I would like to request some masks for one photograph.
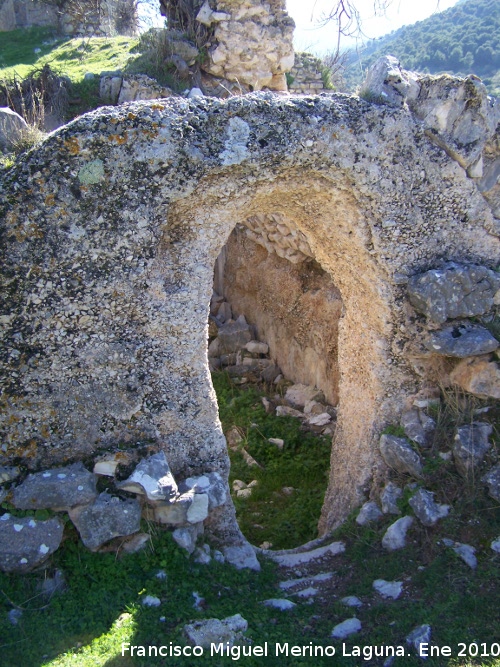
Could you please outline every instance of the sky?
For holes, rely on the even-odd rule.
[[[388,0],[389,5],[384,16],[374,16],[374,0],[351,0],[360,13],[365,39],[379,37],[403,26],[411,24],[424,19],[438,11],[443,11],[456,4],[459,0]],[[331,21],[323,28],[317,27],[321,20],[330,10],[335,0],[286,0],[287,12],[295,20],[296,26],[294,37],[294,44],[296,51],[306,51],[321,55],[336,50],[338,32],[335,24]],[[356,42],[342,37],[341,48],[351,48],[356,46]],[[163,25],[163,19],[158,17],[156,24]]]
[[[384,16],[374,16],[374,0],[351,0],[360,12],[365,39],[379,37],[403,26],[425,19],[437,11],[443,11],[456,4],[459,0],[391,0]],[[315,0],[313,4],[302,0],[287,0],[287,11],[294,18],[296,25],[294,37],[294,46],[297,51],[307,51],[322,55],[329,51],[335,51],[338,35],[336,26],[332,21],[323,28],[318,29],[318,24],[331,8],[334,0]],[[341,48],[349,48],[356,45],[354,41],[342,37]]]

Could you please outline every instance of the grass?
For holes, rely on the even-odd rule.
[[[138,39],[120,36],[111,38],[80,38],[70,39],[66,37],[57,36],[51,28],[30,28],[3,33],[0,49],[0,79],[24,78],[34,69],[41,69],[46,63],[61,75],[66,75],[76,84],[82,82],[86,73],[91,72],[98,75],[102,71],[124,69],[137,55],[130,53],[138,43]]]
[[[316,567],[318,571],[333,571],[332,577],[311,605],[301,602],[290,612],[279,612],[261,605],[264,599],[283,596],[276,583],[305,572],[280,573],[274,564],[262,558],[262,572],[240,571],[215,561],[201,566],[179,549],[166,529],[143,526],[154,535],[149,547],[134,555],[92,554],[83,547],[70,523],[66,527],[66,539],[47,569],[22,576],[0,574],[0,666],[5,667],[149,667],[153,665],[216,667],[239,664],[250,667],[340,666],[383,665],[383,658],[367,657],[371,647],[404,647],[405,658],[397,658],[395,664],[416,667],[423,663],[409,652],[404,638],[415,627],[427,622],[432,627],[431,645],[450,648],[450,656],[428,657],[427,667],[500,667],[498,614],[500,559],[488,546],[500,533],[500,511],[477,479],[462,480],[451,463],[438,457],[457,425],[474,416],[478,400],[448,391],[436,415],[439,435],[430,450],[423,452],[428,470],[424,487],[436,493],[436,500],[452,504],[450,515],[430,529],[416,522],[409,531],[407,548],[389,553],[381,547],[381,537],[395,517],[385,516],[380,522],[362,527],[355,522],[356,510],[331,538],[345,542],[346,552]],[[248,468],[236,451],[233,456],[232,476],[248,481],[257,477],[259,484],[250,499],[236,503],[240,524],[253,542],[268,537],[276,546],[291,545],[313,536],[328,467],[328,443],[301,431],[298,421],[267,415],[261,405],[259,389],[234,386],[224,373],[213,375],[224,429],[237,425],[245,447],[264,468]],[[147,657],[122,655],[122,643],[147,647],[186,645],[182,626],[197,619],[226,617],[240,612],[249,624],[247,647],[268,645],[268,657],[213,657],[207,649],[201,657]],[[275,655],[275,646],[286,642],[299,647],[333,646],[337,653],[332,657]],[[442,541],[443,536],[472,544],[477,548],[478,566],[474,572]],[[361,632],[343,642],[330,639],[333,626],[355,615],[363,623]],[[371,587],[376,578],[403,581],[403,594],[396,600],[383,600]],[[49,596],[40,593],[40,584],[58,568],[65,574],[67,589]],[[340,600],[349,594],[360,597],[364,605],[356,611],[346,608]],[[491,411],[480,416],[499,424],[498,402],[490,401]],[[161,607],[146,607],[140,602],[147,594],[159,597]],[[286,442],[283,452],[268,444],[267,437],[280,437]],[[17,626],[8,621],[9,610],[23,609]],[[296,487],[297,493],[282,499],[280,493],[283,484]],[[193,592],[205,599],[203,605],[195,609]],[[403,487],[410,479],[397,475],[393,480]],[[407,488],[400,507],[409,512]],[[499,454],[495,435],[490,462]],[[156,578],[158,570],[166,571],[166,579]],[[318,498],[309,506],[308,496]],[[301,503],[308,509],[301,515]],[[259,522],[263,530],[251,525]]]
[[[272,542],[274,548],[292,548],[317,537],[317,525],[327,484],[331,444],[328,438],[316,436],[302,430],[299,420],[289,417],[279,417],[266,413],[261,401],[262,392],[252,387],[245,389],[234,385],[225,373],[213,373],[213,382],[218,396],[220,416],[225,433],[235,426],[243,436],[243,445],[248,452],[263,468],[248,467],[239,451],[230,451],[231,465],[230,483],[236,478],[248,483],[255,479],[259,482],[248,499],[234,498],[240,527],[252,543]],[[270,437],[284,440],[283,450],[268,442]]]

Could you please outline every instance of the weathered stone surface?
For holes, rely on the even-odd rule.
[[[268,86],[271,90],[286,90],[284,73],[290,71],[294,63],[293,46],[292,42],[294,22],[286,13],[284,0],[279,0],[270,4],[263,4],[257,1],[237,0],[230,3],[219,0],[215,4],[216,11],[201,11],[198,15],[200,21],[206,25],[215,25],[214,36],[215,45],[209,49],[209,61],[202,64],[203,69],[211,74],[247,85],[256,91]]]
[[[281,598],[272,598],[263,601],[264,606],[265,606],[277,609],[281,611],[287,611],[292,609],[297,605],[290,600]]]
[[[401,473],[407,473],[419,478],[422,477],[422,463],[420,457],[410,445],[406,439],[391,435],[383,434],[380,439],[379,445],[381,454],[386,464]]]
[[[450,506],[442,504],[437,504],[434,499],[434,494],[424,489],[419,489],[412,497],[409,501],[409,503],[417,517],[424,526],[434,526],[438,520],[447,516],[449,512]]]
[[[92,505],[76,507],[69,510],[69,516],[76,527],[85,546],[94,551],[113,538],[130,535],[140,530],[141,507],[136,499],[122,500],[115,496],[111,496],[106,492],[102,492]]]
[[[414,521],[413,517],[408,516],[404,516],[389,526],[382,539],[382,546],[389,551],[397,550],[405,547],[406,543],[406,533],[413,523]]]
[[[252,353],[257,354],[262,354],[266,355],[269,351],[269,347],[266,343],[258,341],[250,341],[245,345],[245,349]]]
[[[256,571],[260,571],[261,567],[253,549],[247,542],[246,544],[236,545],[223,548],[222,551],[226,561],[233,565],[237,569],[251,569]]]
[[[375,62],[369,69],[365,80],[360,91],[360,95],[369,101],[381,104],[386,104],[399,107],[403,106],[410,87],[413,81],[410,73],[402,70],[398,59],[391,55],[386,55]]]
[[[361,607],[363,604],[361,600],[358,597],[354,596],[347,596],[343,598],[342,597],[341,601],[344,605],[352,607]]]
[[[305,415],[300,411],[295,409],[288,406],[280,405],[276,409],[276,416],[287,417],[292,417],[300,419],[305,419]]]
[[[422,121],[428,138],[433,141],[465,169],[469,169],[469,174],[472,178],[481,176],[480,172],[471,170],[481,159],[482,148],[497,126],[499,121],[500,106],[491,102],[484,84],[473,74],[464,78],[455,78],[445,74],[437,76],[427,75],[418,78],[417,85],[408,96],[408,103],[415,116]]]
[[[373,582],[372,586],[382,597],[386,598],[397,599],[401,594],[403,590],[403,583],[398,581],[387,581],[382,579],[378,579]]]
[[[290,553],[277,553],[269,552],[267,555],[280,565],[282,566],[291,568],[320,559],[325,556],[332,556],[345,552],[345,544],[342,542],[331,542],[333,543],[307,551],[301,551]]]
[[[47,509],[66,510],[77,505],[83,505],[93,502],[97,495],[95,475],[89,472],[80,462],[66,467],[53,469],[29,475],[23,483],[14,489],[13,498],[13,505],[20,509]]]
[[[218,350],[219,354],[236,352],[245,347],[245,345],[253,339],[253,333],[251,327],[246,322],[244,318],[240,316],[237,320],[228,322],[220,327],[217,340],[218,340]]]
[[[481,315],[489,311],[494,303],[495,295],[500,287],[500,275],[483,266],[458,264],[454,262],[449,262],[441,269],[433,269],[421,274],[413,276],[408,283],[408,292],[410,301],[415,308],[437,323],[442,324],[448,319]]]
[[[179,490],[182,494],[191,490],[196,494],[206,494],[208,498],[208,511],[225,503],[227,499],[227,484],[218,472],[212,472],[201,476],[188,478],[179,484]]]
[[[484,422],[475,422],[458,428],[455,437],[452,451],[456,468],[464,477],[472,473],[476,467],[481,464],[487,451],[490,449],[491,445],[488,440],[493,430],[491,424]]]
[[[0,484],[3,483],[13,481],[19,476],[20,471],[19,467],[15,466],[5,466],[0,468]]]
[[[405,431],[406,436],[411,440],[423,447],[429,447],[431,443],[432,435],[436,425],[434,420],[422,411],[417,409],[403,411],[401,418],[401,424]]]
[[[148,445],[165,451],[174,476],[181,479],[211,470],[227,475],[229,462],[208,372],[206,353],[208,305],[212,294],[214,262],[235,224],[257,215],[284,215],[307,240],[310,254],[304,260],[304,294],[309,293],[308,266],[319,265],[341,294],[342,318],[337,337],[324,345],[338,351],[340,405],[321,532],[331,529],[359,503],[379,457],[375,444],[384,424],[397,422],[406,397],[414,395],[421,380],[404,357],[405,344],[414,339],[418,328],[402,303],[404,295],[396,273],[410,276],[440,265],[443,257],[465,265],[495,265],[500,243],[490,232],[491,211],[473,183],[453,160],[430,144],[408,111],[368,104],[360,99],[336,94],[309,99],[257,94],[222,101],[204,98],[134,103],[93,112],[56,131],[3,175],[0,185],[1,230],[9,263],[1,266],[3,284],[13,287],[2,291],[2,352],[0,363],[2,398],[0,466],[17,460],[30,471],[63,465],[70,457],[78,461],[104,451]],[[210,529],[225,544],[242,541],[229,499],[210,519]],[[315,339],[298,330],[299,341]]]
[[[38,521],[30,517],[20,518],[5,514],[0,517],[0,569],[5,572],[22,573],[29,571],[47,559],[59,546],[62,540],[64,525],[59,518],[52,518],[45,521]]]
[[[420,648],[421,644],[425,644],[429,645],[431,637],[431,626],[427,624],[424,624],[413,629],[406,638],[407,644],[413,647],[418,657],[422,654]]]
[[[458,542],[446,538],[442,540],[444,545],[452,548],[455,552],[467,565],[473,569],[477,568],[477,559],[475,555],[475,548],[470,545]]]
[[[402,514],[396,502],[402,497],[403,493],[402,489],[392,482],[388,482],[381,493],[380,499],[382,510],[384,514]]]
[[[331,636],[336,639],[343,639],[347,637],[360,631],[362,626],[360,620],[354,617],[346,620],[339,624],[334,627],[332,631]]]
[[[383,516],[382,512],[374,501],[369,501],[362,506],[360,512],[356,518],[356,522],[360,525],[366,525],[371,522],[379,520]]]
[[[482,481],[488,486],[489,490],[489,495],[500,503],[500,464],[497,464],[483,476]]]
[[[180,547],[188,551],[188,553],[193,553],[195,549],[197,540],[200,534],[198,526],[190,526],[188,527],[178,528],[174,530],[172,534],[173,538]]]
[[[14,144],[18,142],[24,132],[28,131],[28,126],[26,122],[19,114],[7,107],[0,107],[0,151],[11,150]]]
[[[242,639],[242,635],[248,628],[248,623],[239,613],[221,620],[217,619],[208,619],[194,622],[183,627],[188,639],[193,645],[205,648],[210,648],[211,644],[228,643],[230,647]]]
[[[430,351],[443,355],[462,358],[486,354],[492,352],[497,349],[500,343],[493,337],[487,329],[478,325],[466,324],[461,324],[448,327],[440,331],[432,333],[424,344]]]
[[[176,526],[188,523],[187,513],[193,502],[194,493],[185,493],[177,496],[173,502],[167,501],[156,501],[144,509],[144,514],[145,518],[162,524]]]
[[[476,357],[478,358],[465,359],[458,364],[450,374],[450,380],[455,384],[464,390],[477,396],[484,398],[493,398],[500,399],[500,368],[498,363],[489,356]]]
[[[285,394],[285,399],[293,408],[304,408],[305,404],[313,400],[317,399],[321,400],[322,396],[322,391],[314,387],[302,384],[295,384],[288,388]]]
[[[127,491],[144,495],[150,500],[165,500],[174,498],[178,491],[177,485],[171,471],[164,452],[162,451],[141,461],[129,478],[117,484],[117,488]]]
[[[167,87],[162,86],[154,79],[144,74],[126,75],[126,77],[119,75],[107,75],[101,76],[100,83],[100,97],[103,103],[113,105],[138,100],[151,100],[170,97],[174,94],[172,90]]]

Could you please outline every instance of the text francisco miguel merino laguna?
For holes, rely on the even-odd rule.
[[[343,643],[341,649],[331,645],[325,646],[313,645],[311,641],[308,645],[292,645],[287,642],[283,643],[270,644],[266,642],[262,645],[252,645],[234,646],[229,643],[211,643],[208,649],[201,646],[186,646],[176,645],[171,642],[167,645],[155,646],[132,645],[128,642],[122,643],[121,650],[122,657],[126,655],[142,657],[177,657],[182,656],[193,657],[210,656],[214,657],[221,656],[227,656],[236,661],[243,657],[257,656],[262,657],[271,655],[276,656],[290,656],[305,657],[358,656],[369,661],[372,657],[407,656],[404,646],[348,646]]]

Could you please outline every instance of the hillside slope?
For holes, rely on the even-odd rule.
[[[361,54],[361,64],[357,54],[352,53],[352,64],[346,77],[349,88],[353,88],[361,82],[360,63],[364,71],[379,57],[389,53],[399,58],[403,67],[410,70],[433,73],[447,72],[459,75],[474,74],[481,77],[492,95],[500,95],[500,3],[496,0],[463,0],[454,7],[409,26],[405,26],[379,39],[369,42],[366,48]]]

